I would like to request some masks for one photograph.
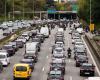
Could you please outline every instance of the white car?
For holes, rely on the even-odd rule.
[[[3,66],[8,66],[10,64],[10,60],[9,55],[5,50],[1,50],[0,53],[0,61],[2,62]]]
[[[64,32],[64,29],[62,28],[58,28],[58,32]]]
[[[21,36],[16,40],[19,40],[23,42],[25,44],[27,41],[27,39],[22,36]]]

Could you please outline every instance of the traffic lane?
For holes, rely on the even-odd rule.
[[[67,56],[66,61],[66,65],[65,70],[66,68],[65,80],[84,80],[84,78],[79,76],[79,68],[75,67],[75,63],[73,51],[73,46],[71,36],[69,33],[69,28],[67,28],[65,32],[65,46],[66,52],[67,54],[67,49],[70,47],[72,50],[72,55],[70,59],[69,60]]]
[[[10,65],[7,66],[9,67],[4,67],[4,69],[2,73],[0,73],[0,80],[13,80],[13,68],[14,64],[19,63],[19,62],[23,57],[23,55],[25,51],[25,47],[23,48],[18,50],[15,55],[10,58]]]
[[[51,48],[54,43],[54,38],[55,30],[52,30],[51,34],[49,38],[45,40],[41,47],[41,52],[39,52],[38,61],[35,66],[35,68],[32,74],[31,80],[47,80],[47,78],[48,74],[47,74],[49,71],[50,64],[51,58],[51,49],[53,48]]]
[[[98,68],[95,60],[93,56],[92,55],[92,54],[89,49],[89,48],[85,42],[84,38],[83,37],[85,36],[82,36],[82,39],[87,49],[88,54],[87,54],[89,58],[89,63],[91,63],[95,65],[95,76],[100,76],[100,72],[99,68]]]
[[[72,58],[70,59],[67,58],[66,61],[67,66],[66,67],[66,73],[70,73],[65,75],[65,79],[68,78],[68,80],[70,79],[71,80],[83,80],[87,78],[88,77],[81,77],[79,73],[80,69],[80,68],[75,67],[75,64],[74,55],[72,51]],[[68,27],[66,32],[65,33],[65,37],[66,35],[65,39],[66,45],[66,49],[70,46],[72,50],[73,48],[73,46],[71,40],[72,42],[71,37],[71,36],[68,32],[69,30]],[[93,61],[91,59],[90,55],[88,54],[89,59],[89,63],[93,63]],[[98,76],[98,73],[96,71],[96,76]]]

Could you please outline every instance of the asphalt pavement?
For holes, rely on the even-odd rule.
[[[42,42],[41,49],[40,53],[39,51],[38,61],[35,65],[34,72],[33,70],[32,75],[31,80],[47,80],[48,73],[50,66],[51,56],[51,52],[52,46],[54,43],[54,38],[55,40],[54,36],[57,30],[57,28],[56,28],[52,30],[51,33],[50,37],[45,40],[43,44]],[[24,58],[23,57],[25,51],[25,47],[21,49],[17,52],[16,53],[15,55],[11,57],[10,61],[11,63],[7,68],[6,66],[1,74],[0,72],[0,80],[13,80],[13,65],[17,63],[19,63],[20,60]],[[75,61],[73,57],[74,56],[72,51],[72,55],[71,59],[66,58],[66,67],[65,80],[83,80],[87,78],[88,77],[81,77],[79,74],[79,72],[80,68],[75,67]],[[73,45],[71,41],[72,41],[71,39],[71,35],[69,34],[69,30],[68,27],[64,33],[65,35],[65,43],[66,55],[67,53],[67,48],[70,47],[72,48],[70,49],[73,49]],[[90,54],[88,54],[89,59],[89,63],[93,63],[92,59],[91,58]],[[97,70],[95,76],[99,76],[97,72]]]

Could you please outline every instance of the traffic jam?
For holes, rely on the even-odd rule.
[[[12,79],[6,79],[9,80],[17,80],[21,79],[28,80],[35,80],[33,76],[33,78],[31,78],[33,73],[35,69],[35,66],[38,62],[38,57],[40,53],[41,55],[41,47],[44,42],[45,44],[45,40],[49,38],[52,33],[52,30],[55,30],[55,32],[53,36],[54,38],[54,42],[52,46],[51,47],[50,59],[48,71],[46,75],[48,75],[47,76],[46,80],[68,80],[64,77],[68,74],[67,71],[66,66],[68,66],[68,64],[66,60],[74,60],[74,67],[79,69],[79,71],[78,72],[80,77],[85,77],[84,80],[91,80],[86,78],[94,77],[95,75],[96,69],[94,64],[90,62],[89,58],[88,54],[89,55],[86,45],[85,45],[83,40],[84,32],[82,28],[80,23],[76,20],[64,20],[58,21],[48,20],[48,23],[43,24],[42,22],[41,25],[37,25],[39,26],[38,29],[35,29],[28,31],[23,32],[17,39],[4,45],[3,46],[0,51],[0,74],[1,74],[5,71],[7,67],[12,64],[10,58],[12,58],[20,49],[24,48],[23,53],[24,51],[23,57],[18,63],[14,64],[12,69],[13,73],[12,77],[14,78]],[[67,45],[65,40],[67,36],[67,34],[65,34],[67,32],[67,28],[69,30],[68,33],[71,37],[71,45],[74,45],[71,47],[69,46],[68,45],[66,49],[66,45]],[[96,80],[100,80],[100,79],[96,79]],[[17,59],[18,55],[16,58]],[[2,80],[1,78],[0,80]],[[74,78],[73,80],[75,80]],[[95,80],[94,78],[93,80]],[[78,24],[75,24],[76,23]]]

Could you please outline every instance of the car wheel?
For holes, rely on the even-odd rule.
[[[82,76],[82,73],[80,73],[80,76]]]

